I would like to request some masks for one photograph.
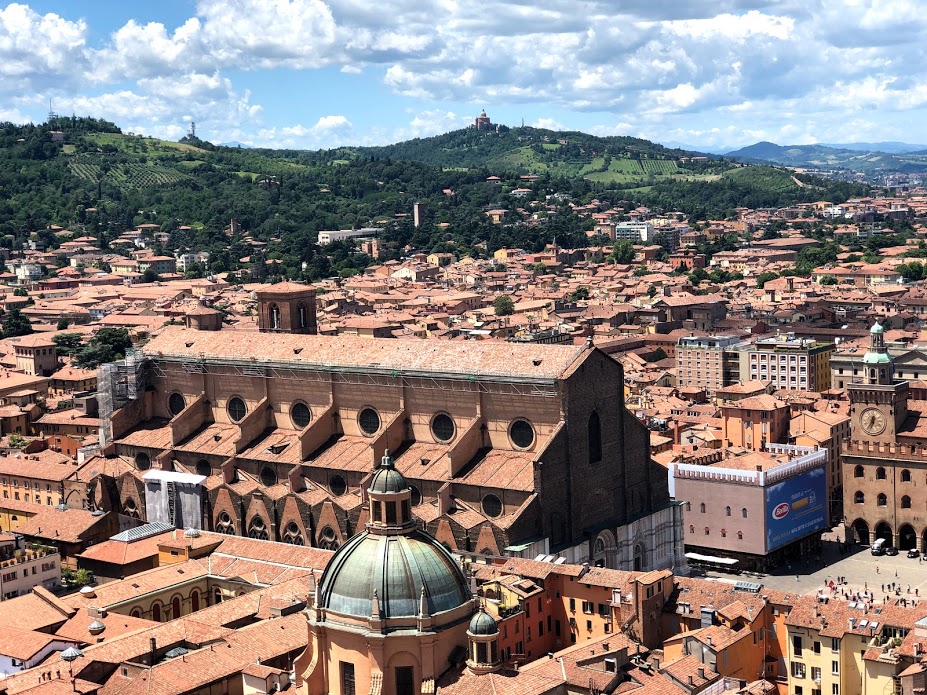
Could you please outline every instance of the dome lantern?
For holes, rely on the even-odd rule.
[[[388,448],[384,453],[379,466],[372,477],[368,490],[370,505],[370,520],[366,527],[371,533],[392,535],[411,532],[415,527],[411,511],[411,489],[400,472],[395,467]]]
[[[478,612],[472,617],[467,632],[469,643],[467,665],[472,672],[478,675],[498,670],[501,662],[498,646],[499,631],[495,619],[485,611],[485,607],[481,606]]]

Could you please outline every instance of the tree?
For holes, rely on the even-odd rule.
[[[765,271],[757,276],[756,283],[758,288],[762,289],[766,283],[779,277],[779,275],[772,271]]]
[[[587,287],[580,287],[571,293],[570,297],[571,301],[575,302],[580,301],[584,301],[589,299],[589,291]]]
[[[647,293],[649,298],[653,298],[657,293],[657,289],[655,285],[651,285],[648,289]]]
[[[143,272],[142,281],[144,283],[153,283],[159,281],[160,279],[159,275],[150,267]]]
[[[124,358],[125,353],[132,344],[128,331],[123,328],[103,328],[90,340],[88,344],[74,353],[74,360],[77,366],[87,369],[95,368],[102,364]]]
[[[819,284],[824,285],[836,285],[838,282],[836,277],[832,275],[824,275],[819,279]]]
[[[612,252],[607,259],[611,262],[624,265],[629,264],[634,260],[635,254],[634,246],[632,242],[628,240],[618,240],[613,246]]]
[[[7,338],[31,334],[33,331],[30,320],[17,309],[12,309],[2,320],[3,337]]]
[[[73,332],[69,333],[62,333],[57,335],[52,338],[52,342],[56,344],[56,352],[60,355],[73,355],[82,345],[82,336],[80,333]]]
[[[507,295],[501,295],[494,300],[494,307],[495,315],[500,316],[506,316],[514,314],[514,303],[511,297]]]
[[[63,317],[58,320],[56,326],[56,330],[60,331],[65,330],[69,327],[70,323],[68,319]]]
[[[20,287],[13,291],[14,296],[25,297],[29,296],[28,289]]]

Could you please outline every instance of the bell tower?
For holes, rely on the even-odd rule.
[[[261,332],[273,332],[311,334],[317,333],[316,301],[315,289],[310,286],[292,282],[283,282],[259,288],[255,293],[258,305],[258,327]]]
[[[877,321],[870,330],[870,347],[863,357],[864,379],[862,383],[852,383],[847,386],[851,404],[851,439],[855,441],[890,444],[895,443],[898,431],[907,416],[908,382],[895,380],[893,359],[889,353],[884,341],[884,329]]]

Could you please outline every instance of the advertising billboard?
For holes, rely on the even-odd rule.
[[[765,492],[766,514],[766,549],[767,553],[814,532],[822,530],[826,527],[827,513],[826,475],[824,465],[797,476],[767,487]]]

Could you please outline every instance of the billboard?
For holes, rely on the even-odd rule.
[[[823,465],[802,474],[767,487],[765,491],[766,517],[765,521],[766,533],[766,549],[767,553],[805,536],[824,529],[827,522],[827,499],[825,467]]]

